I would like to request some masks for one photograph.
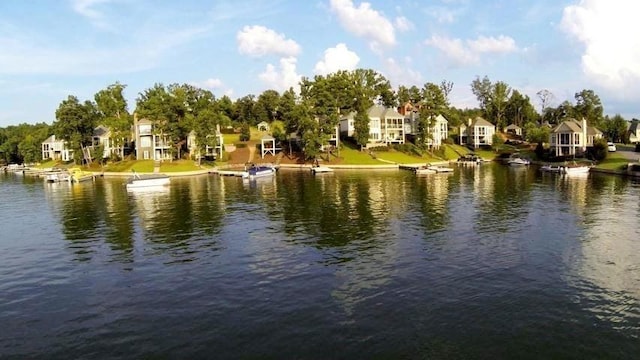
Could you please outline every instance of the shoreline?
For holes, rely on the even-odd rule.
[[[400,170],[410,168],[414,168],[425,165],[427,163],[411,163],[403,164],[395,163],[393,164],[373,164],[325,165],[335,170]],[[161,172],[159,173],[173,178],[199,176],[204,175],[213,174],[222,176],[220,172],[230,168],[240,167],[242,164],[224,165],[224,166],[198,170],[178,172]],[[605,169],[594,167],[589,172],[638,178],[640,175],[623,170]],[[132,176],[130,172],[121,172],[87,171],[96,177],[115,178],[126,178]],[[310,164],[281,164],[275,166],[280,170],[290,171],[311,170],[314,166]],[[31,168],[22,170],[23,174],[39,177],[51,169],[35,169]],[[430,162],[431,165],[446,165],[455,164],[455,161],[441,161],[437,162]],[[139,174],[151,174],[154,172],[139,172]],[[541,162],[532,162],[533,164],[538,165],[544,164]],[[496,160],[491,160],[487,162],[493,162]]]

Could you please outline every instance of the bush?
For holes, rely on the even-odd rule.
[[[240,141],[249,141],[250,139],[250,128],[249,124],[245,123],[244,123],[241,128],[241,132],[239,138]]]
[[[601,161],[607,158],[608,152],[607,139],[602,138],[594,140],[594,145],[590,148],[589,148],[587,152],[587,156],[593,160],[597,161]]]

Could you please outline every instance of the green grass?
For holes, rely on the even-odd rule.
[[[433,158],[424,156],[422,157],[412,156],[402,152],[396,151],[391,152],[375,152],[376,158],[397,163],[402,164],[419,163],[423,163],[430,160],[433,161]]]
[[[458,159],[461,155],[459,154],[464,154],[468,153],[468,149],[465,148],[461,146],[457,145],[444,144],[443,147],[444,152],[444,156],[446,160],[454,160]]]
[[[224,144],[234,144],[240,142],[239,137],[240,139],[240,134],[223,134],[223,138]]]
[[[60,165],[58,160],[49,160],[47,161],[36,165],[36,168],[41,168],[39,169],[48,168],[52,168]]]
[[[153,172],[154,164],[154,160],[127,160],[105,165],[104,171],[109,172],[128,172],[133,169],[137,172]]]
[[[497,155],[494,151],[488,150],[481,150],[479,149],[475,151],[475,154],[479,156],[484,159],[489,160],[493,160]]]
[[[161,163],[160,168],[160,172],[183,172],[201,170],[194,161],[190,160],[176,160],[168,162],[166,161]]]
[[[606,159],[597,164],[596,168],[602,169],[613,170],[622,170],[624,166],[631,162],[630,160],[626,158],[622,155],[618,153],[609,153]]]
[[[380,165],[384,164],[384,163],[371,157],[367,152],[362,151],[346,146],[344,146],[340,151],[340,155],[342,159],[341,164],[350,165]]]

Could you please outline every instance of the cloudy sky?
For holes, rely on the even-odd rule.
[[[82,99],[92,99],[94,93],[117,81],[127,85],[126,95],[133,111],[138,94],[156,83],[188,83],[212,90],[216,96],[229,95],[234,98],[273,89],[281,91],[297,84],[301,76],[330,73],[340,69],[372,68],[385,75],[394,85],[420,86],[427,82],[453,81],[451,100],[457,107],[476,107],[477,103],[470,90],[470,83],[477,76],[487,75],[494,82],[500,80],[528,95],[537,107],[536,91],[547,88],[555,95],[554,106],[584,89],[592,89],[602,98],[606,114],[619,113],[628,118],[640,116],[640,28],[635,23],[640,10],[640,2],[629,0],[369,0],[268,0],[1,0],[0,5],[0,125],[55,121],[55,109],[67,95],[75,95]]]

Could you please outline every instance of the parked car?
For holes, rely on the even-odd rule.
[[[614,143],[613,142],[609,142],[607,143],[608,151],[610,152],[614,152],[616,151],[616,147]]]

